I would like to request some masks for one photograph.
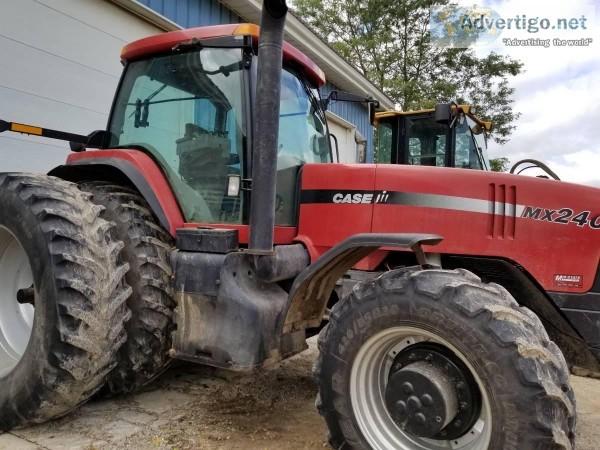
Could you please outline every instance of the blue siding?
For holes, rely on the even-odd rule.
[[[358,130],[367,140],[367,147],[366,162],[373,162],[373,128],[369,122],[368,111],[367,107],[359,103],[343,102],[332,102],[329,107],[332,112],[337,115],[356,126]],[[321,89],[321,93],[324,99],[328,95],[331,90],[339,90],[339,88],[328,81],[327,84]]]
[[[243,22],[240,17],[215,0],[137,0],[141,3],[185,28],[190,28],[203,26],[226,24]]]
[[[245,22],[243,20],[216,0],[138,0],[143,4],[185,28]],[[331,103],[330,108],[332,112],[355,125],[360,132],[368,140],[366,162],[373,162],[373,129],[369,122],[367,107],[357,103],[341,102]],[[328,82],[322,89],[323,97],[327,96],[330,91],[339,88]]]

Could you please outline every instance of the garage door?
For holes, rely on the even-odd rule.
[[[327,117],[330,134],[334,135],[337,140],[339,151],[339,163],[353,163],[357,162],[356,145],[355,139],[356,127],[340,117],[327,110]],[[334,159],[335,157],[335,145],[332,140],[332,144],[334,149]]]
[[[126,43],[163,31],[140,18],[104,0],[3,0],[0,16],[0,119],[36,125],[86,135],[92,130],[105,128],[112,99],[122,68],[119,59],[121,49]],[[68,143],[7,132],[0,135],[0,171],[46,171],[64,161],[68,152]]]

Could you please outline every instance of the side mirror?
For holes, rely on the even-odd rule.
[[[447,104],[436,104],[435,107],[435,114],[434,112],[435,121],[440,124],[449,125],[451,121],[452,117],[451,104]]]
[[[378,103],[372,102],[368,102],[368,108],[369,120],[371,125],[374,126],[375,122],[375,118],[376,108],[378,107]]]
[[[111,133],[105,130],[97,130],[92,132],[88,135],[88,139],[86,145],[87,147],[94,148],[105,148],[109,146],[112,137]]]
[[[322,156],[329,152],[329,148],[326,136],[320,136],[315,133],[312,137],[312,150],[315,155]]]
[[[96,130],[87,135],[86,143],[75,141],[70,141],[69,143],[71,151],[75,152],[79,152],[83,151],[87,148],[105,148],[110,145],[111,137],[111,133],[105,130]]]
[[[333,140],[335,148],[336,160],[337,164],[338,163],[340,162],[339,149],[339,145],[337,137],[334,134],[330,133],[329,134],[330,140]]]

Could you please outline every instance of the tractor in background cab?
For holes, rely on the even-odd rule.
[[[106,129],[85,136],[9,122],[0,122],[0,131],[22,132],[71,141],[74,154],[48,174],[0,174],[0,427],[3,431],[63,416],[99,392],[107,396],[134,392],[157,377],[175,358],[232,370],[254,370],[304,351],[307,338],[319,333],[319,356],[313,370],[319,390],[316,405],[328,426],[333,449],[486,449],[573,448],[576,412],[568,368],[590,374],[599,373],[600,333],[597,320],[600,211],[594,209],[598,190],[546,180],[446,167],[333,163],[326,117],[318,89],[326,83],[323,72],[301,52],[282,40],[287,7],[284,0],[265,0],[261,26],[238,24],[176,31],[136,41],[122,50],[124,69]],[[414,153],[411,157],[437,164],[445,133],[421,140],[437,153]],[[463,163],[483,164],[480,151],[463,153]],[[346,292],[335,289],[341,279]]]
[[[490,170],[487,148],[488,135],[492,130],[492,123],[480,120],[475,114],[475,108],[468,105],[458,105],[454,104],[438,104],[435,109],[427,109],[415,111],[393,111],[379,112],[375,114],[374,123],[377,129],[377,140],[378,148],[377,163],[383,163],[462,168],[481,170]]]
[[[377,134],[377,162],[381,164],[397,164],[483,170],[492,171],[487,150],[493,124],[476,117],[474,106],[439,103],[434,108],[414,111],[396,111],[374,112],[373,106],[378,105],[376,101],[366,98],[369,105],[371,123],[375,126]],[[510,172],[519,174],[530,169],[537,169],[540,178],[561,180],[544,162],[533,159],[525,159],[517,162],[511,167]]]

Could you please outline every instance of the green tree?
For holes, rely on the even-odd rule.
[[[514,122],[520,115],[513,110],[511,97],[514,91],[509,85],[509,78],[520,74],[523,66],[520,61],[493,53],[487,56],[479,56],[470,48],[442,48],[431,45],[429,38],[430,8],[450,5],[449,0],[294,0],[295,12],[305,21],[328,43],[347,60],[354,64],[369,80],[405,110],[433,107],[436,103],[454,100],[475,106],[480,118],[494,122],[493,140],[501,144],[506,142],[514,129]]]
[[[509,166],[510,162],[508,158],[504,157],[500,157],[498,158],[494,158],[490,159],[490,167],[492,171],[497,172],[506,172],[509,170]]]

